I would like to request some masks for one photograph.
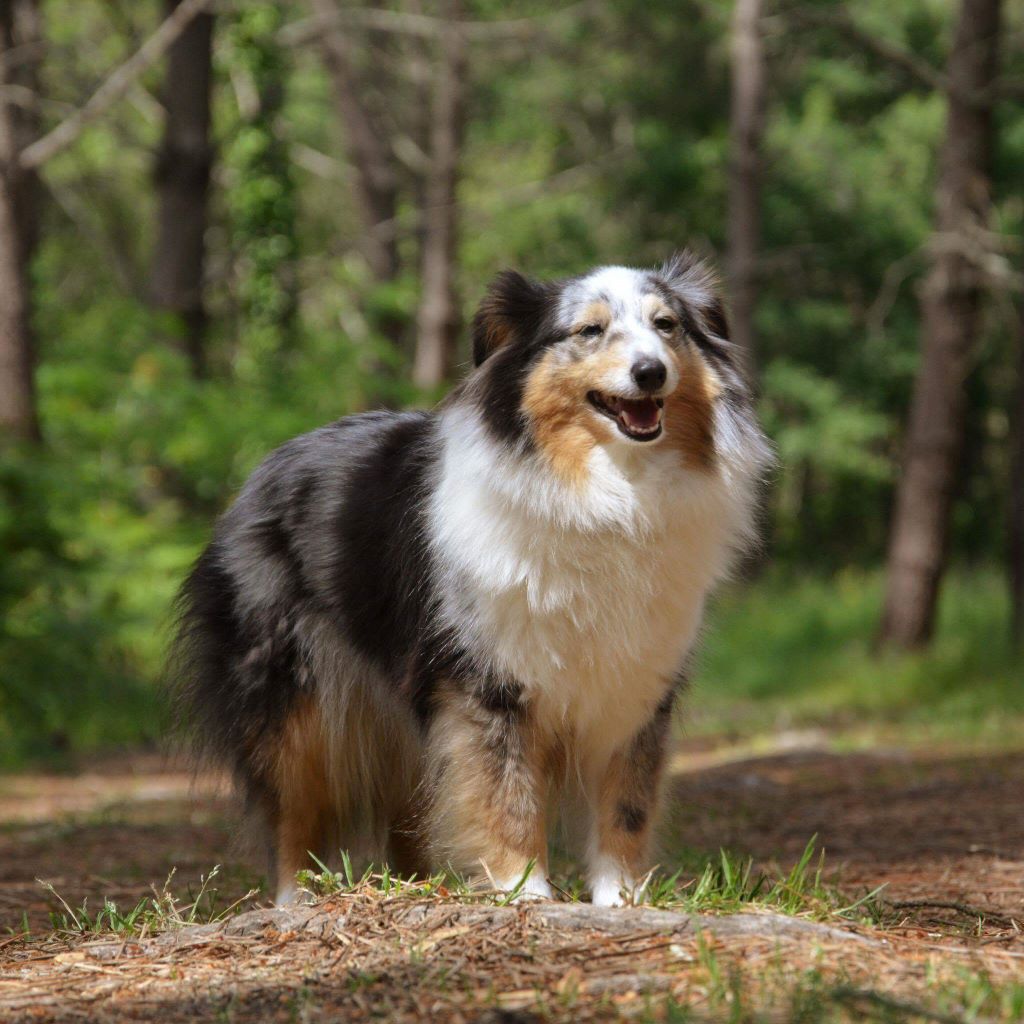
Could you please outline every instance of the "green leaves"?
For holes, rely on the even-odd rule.
[[[298,202],[290,155],[278,122],[286,88],[289,64],[276,36],[286,18],[285,7],[279,3],[248,3],[228,17],[226,52],[220,57],[235,85],[238,123],[233,127],[223,153],[224,173],[231,186],[226,193],[231,242],[236,257],[234,289],[240,316],[239,330],[247,342],[238,351],[236,370],[245,380],[274,379],[284,357],[296,344],[298,234],[297,229]]]
[[[826,473],[851,476],[867,482],[890,480],[892,466],[886,450],[895,424],[891,417],[875,411],[854,396],[844,395],[836,382],[819,375],[812,369],[780,359],[766,367],[762,379],[764,420],[778,447],[784,473],[796,473],[802,464],[809,464]]]

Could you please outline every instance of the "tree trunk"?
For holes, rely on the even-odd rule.
[[[288,141],[281,131],[280,118],[289,78],[289,61],[279,37],[288,7],[272,0],[253,0],[234,6],[223,27],[243,88],[238,88],[241,129],[225,142],[223,159],[237,183],[226,195],[232,247],[236,257],[234,271],[235,296],[245,341],[236,351],[235,370],[241,379],[266,384],[281,382],[281,372],[295,353],[299,334],[298,201]]]
[[[413,373],[414,384],[423,388],[436,388],[447,378],[454,362],[460,326],[460,313],[456,277],[458,212],[456,195],[464,124],[464,98],[466,71],[466,50],[464,34],[458,23],[462,17],[462,0],[450,0],[447,11],[448,24],[444,32],[431,115],[431,164],[425,192],[421,295],[417,318],[417,333]]]
[[[41,437],[34,385],[34,362],[35,346],[31,320],[31,295],[29,271],[38,233],[39,182],[35,173],[21,168],[18,155],[34,137],[36,124],[38,46],[41,38],[37,0],[5,0],[0,3],[0,431],[18,440],[39,441]]]
[[[154,303],[179,315],[185,348],[195,377],[206,374],[207,363],[205,347],[206,313],[203,297],[203,285],[208,193],[213,154],[210,138],[213,15],[204,13],[195,17],[169,50],[163,95],[166,117],[163,143],[155,167],[155,181],[159,200],[158,229],[151,283]],[[168,17],[178,7],[182,0],[165,0]]]
[[[1009,505],[1008,542],[1008,562],[1011,605],[1011,637],[1016,646],[1024,646],[1024,300],[1018,306],[1018,370],[1013,417],[1014,426]]]
[[[754,322],[757,286],[757,263],[760,244],[762,142],[765,114],[765,67],[761,24],[763,0],[736,0],[732,20],[730,144],[727,232],[731,338],[742,350],[752,371],[756,362],[756,338]]]
[[[345,128],[347,143],[355,174],[356,191],[365,233],[363,250],[374,280],[384,283],[394,279],[400,266],[393,222],[397,208],[398,181],[388,143],[373,123],[361,101],[350,58],[348,43],[341,28],[330,21],[338,15],[337,0],[311,0],[314,13],[325,21],[321,44],[325,64],[333,86],[336,102]]]
[[[940,154],[931,266],[924,283],[921,301],[921,361],[915,382],[890,538],[887,589],[879,639],[882,644],[905,649],[925,646],[931,638],[941,578],[945,567],[948,527],[965,426],[966,404],[964,384],[976,327],[979,302],[978,264],[984,255],[984,233],[990,208],[990,168],[992,144],[991,87],[997,71],[1000,0],[962,0],[947,71],[949,82],[946,132]]]

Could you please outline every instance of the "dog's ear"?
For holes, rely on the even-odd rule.
[[[698,313],[708,331],[715,336],[725,340],[729,339],[728,321],[717,275],[709,265],[690,250],[679,250],[664,263],[659,272],[659,276],[686,305]]]
[[[472,326],[473,357],[475,366],[479,366],[491,355],[514,340],[531,337],[538,330],[546,312],[553,293],[552,285],[530,279],[513,270],[505,270],[496,277],[489,288],[474,318]]]
[[[710,304],[702,310],[703,316],[710,331],[713,335],[726,341],[730,341],[730,334],[728,318],[723,299],[719,294],[715,293]]]

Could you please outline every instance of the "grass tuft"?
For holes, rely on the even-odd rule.
[[[488,894],[473,888],[453,871],[440,872],[421,879],[414,875],[406,879],[394,874],[385,863],[378,871],[373,864],[357,877],[347,852],[341,851],[341,871],[332,870],[312,852],[308,854],[320,870],[304,869],[297,873],[296,879],[300,889],[316,899],[339,895],[375,895],[387,898],[453,898],[464,899]]]
[[[817,836],[811,837],[798,861],[788,873],[775,875],[754,869],[752,858],[742,859],[724,849],[695,876],[686,879],[683,868],[667,876],[654,870],[626,897],[638,905],[697,913],[729,913],[752,907],[819,920],[842,919],[874,924],[882,920],[883,907],[879,898],[882,886],[854,900],[823,881],[824,852],[816,849]],[[511,905],[519,896],[534,865],[532,861],[511,891],[480,888],[450,869],[422,879],[397,877],[386,865],[378,869],[371,865],[360,875],[355,874],[348,856],[341,854],[341,870],[333,871],[314,855],[310,855],[320,870],[302,870],[296,875],[300,888],[315,899],[338,895],[423,899],[448,899],[466,902],[489,902],[499,906]],[[576,874],[564,879],[549,879],[565,902],[585,902],[584,881]]]
[[[142,899],[129,909],[121,909],[111,899],[104,899],[102,906],[95,911],[90,910],[87,897],[77,909],[59,893],[51,883],[41,879],[36,880],[56,901],[61,909],[50,913],[51,926],[55,932],[74,935],[111,933],[126,937],[154,933],[196,924],[212,923],[226,918],[241,905],[258,894],[255,888],[225,907],[217,908],[217,890],[210,885],[221,871],[218,864],[207,874],[201,877],[198,891],[184,900],[174,894],[171,885],[175,872],[173,868],[159,891],[154,886],[153,895]]]
[[[706,865],[701,874],[686,882],[681,881],[681,870],[667,877],[652,876],[644,891],[644,902],[650,906],[704,913],[727,913],[753,906],[792,916],[805,916],[820,920],[840,918],[875,923],[881,918],[880,887],[865,894],[852,902],[837,889],[823,882],[824,851],[816,852],[816,834],[808,841],[800,858],[788,873],[775,877],[764,871],[755,872],[752,858],[742,859],[721,849],[718,858]]]

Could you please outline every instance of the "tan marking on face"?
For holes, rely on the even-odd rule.
[[[705,362],[692,346],[687,346],[675,355],[678,363],[680,383],[674,392],[666,397],[663,418],[664,444],[677,450],[688,468],[706,470],[713,466],[715,458],[714,435],[714,403],[721,391],[719,382]]]
[[[331,801],[328,784],[326,735],[319,709],[312,698],[305,698],[291,713],[277,742],[274,754],[268,758],[270,772],[278,798],[277,843],[277,870],[279,887],[293,884],[296,871],[309,865],[308,850],[319,854],[331,816]]]
[[[523,408],[530,419],[538,448],[558,475],[575,486],[583,486],[586,481],[589,453],[600,443],[608,439],[608,428],[615,429],[609,420],[606,428],[587,400],[588,392],[597,388],[601,378],[621,365],[622,357],[619,345],[612,345],[585,358],[568,364],[560,363],[554,350],[546,353],[529,375],[524,393]]]
[[[588,325],[597,324],[606,330],[612,319],[611,309],[605,301],[597,300],[590,303],[580,311],[574,318],[572,332],[576,333]]]
[[[649,293],[644,296],[641,303],[641,309],[645,323],[652,325],[654,320],[660,316],[670,317],[675,322],[676,316],[659,295]]]

